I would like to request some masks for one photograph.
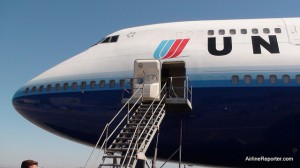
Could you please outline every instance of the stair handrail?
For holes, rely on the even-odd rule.
[[[140,100],[141,98],[142,100],[143,94],[141,94],[137,100],[136,100],[134,104],[130,109],[128,108],[129,109],[127,113],[119,123],[115,128],[105,140],[102,145],[100,149],[102,149],[105,142],[106,144],[107,142],[111,137],[114,133],[119,127],[126,118],[130,113],[135,106]],[[110,125],[111,125],[111,124],[115,119],[123,110],[126,106],[127,104],[129,107],[131,99],[138,93],[140,89],[143,89],[144,85],[143,83],[134,93],[127,101],[118,112],[113,118],[107,125],[108,125],[106,129],[108,130]]]
[[[170,81],[170,86],[173,90],[174,89],[172,81],[172,79],[186,79],[185,84],[185,86],[181,87],[175,87],[178,88],[184,88],[185,92],[184,98],[188,99],[192,104],[192,83],[189,77],[185,76],[176,76],[174,77],[169,77],[166,79],[167,83]]]
[[[134,144],[133,149],[138,149],[142,146],[143,145],[145,145],[144,142],[146,139],[143,140],[143,142],[140,147],[138,147],[138,143],[140,140],[143,134],[147,128],[147,127],[154,116],[154,115],[158,108],[161,103],[162,103],[163,99],[162,98],[158,105],[155,109],[154,112],[149,119],[147,123],[143,129],[141,133],[139,133],[139,135],[135,143]],[[144,119],[146,115],[149,111],[152,106],[153,109],[153,105],[151,105],[143,117],[144,118],[140,120],[142,121]],[[133,152],[132,151],[129,162],[127,163],[127,167],[129,166],[128,164],[130,163],[133,156]],[[156,118],[153,122],[153,123],[157,122],[158,118]],[[154,123],[149,129],[150,130],[154,127]],[[163,97],[164,99],[166,95],[163,95]],[[147,137],[149,133],[146,133],[148,134],[144,137]],[[137,150],[137,154],[136,152],[137,155],[139,151]],[[139,127],[138,125],[137,127]],[[164,106],[163,107],[164,109]]]
[[[123,110],[128,104],[128,110],[127,114],[123,117],[121,121],[110,134],[109,137],[106,133],[106,137],[101,146],[100,149],[103,149],[104,145],[106,145],[108,141],[114,133],[116,131],[126,118],[130,114],[132,110],[139,101],[143,98],[143,94],[141,94],[135,102],[133,106],[130,108],[129,109],[130,102],[135,95],[144,87],[144,83],[139,87],[138,87],[136,91],[133,94],[126,102],[122,107],[112,119],[109,123],[107,123],[102,132],[97,142],[88,159],[84,167],[85,168],[89,162],[95,150],[98,146],[105,132],[107,133],[110,125],[117,117]],[[106,152],[106,149],[105,150]]]
[[[153,107],[154,102],[159,98],[161,94],[164,90],[166,86],[166,82],[161,89],[161,90],[157,96],[152,102],[145,113],[140,121],[136,127],[136,128],[133,135],[130,143],[127,150],[123,161],[121,166],[122,168],[124,164],[131,147],[134,137],[135,136],[140,125],[143,120],[149,111],[151,107]],[[139,140],[140,139],[142,134],[145,130],[149,123],[153,117],[154,113],[153,113],[147,123],[139,137],[137,139],[135,143],[134,144],[134,148],[133,148],[134,150]],[[166,95],[165,93],[164,95],[161,99],[159,103],[159,104],[154,111],[156,111],[159,106],[164,99]],[[134,152],[132,150],[132,152],[126,167],[128,167],[128,166],[130,163]]]

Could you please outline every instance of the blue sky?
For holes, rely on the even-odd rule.
[[[34,159],[40,161],[40,167],[49,168],[73,168],[83,166],[92,148],[59,137],[43,130],[32,124],[17,113],[12,106],[11,99],[16,90],[32,78],[60,62],[86,49],[111,32],[128,27],[157,23],[178,21],[197,20],[256,18],[295,17],[300,16],[300,0],[294,0],[189,0],[185,1],[179,0],[150,1],[132,0],[126,1],[122,0],[106,1],[92,0],[88,1],[78,0],[56,0],[48,1],[34,0],[22,1],[0,0],[0,76],[1,82],[0,93],[0,152],[0,167],[16,168],[20,166],[21,161],[27,159]]]

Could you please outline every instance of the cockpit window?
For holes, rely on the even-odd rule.
[[[116,36],[111,36],[101,39],[98,43],[98,44],[101,43],[113,43],[118,41],[119,35],[114,35]]]
[[[112,36],[110,42],[117,42],[119,37],[118,35],[116,36]]]
[[[99,43],[108,43],[109,42],[111,37],[106,37],[108,38],[102,39],[104,40]]]

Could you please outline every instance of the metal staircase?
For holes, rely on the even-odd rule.
[[[124,167],[130,167],[134,168],[136,166],[138,159],[146,160],[145,154],[165,115],[165,109],[164,111],[165,104],[161,102],[143,103],[139,106],[131,117],[129,121],[123,128],[109,147],[106,151],[103,157],[103,163],[98,167],[117,167],[115,168]],[[110,158],[110,162],[106,163],[105,161]]]
[[[107,123],[96,145],[84,167],[86,168],[92,158],[93,153],[99,146],[104,152],[101,163],[96,163],[100,154],[96,154],[96,159],[91,167],[95,167],[96,164],[98,168],[131,168],[140,167],[140,160],[147,162],[145,154],[151,142],[158,130],[161,123],[164,118],[166,110],[168,104],[173,106],[184,105],[191,109],[192,87],[187,77],[176,77],[185,79],[183,82],[187,83],[180,87],[173,87],[172,78],[168,78],[166,83],[162,86],[160,91],[156,97],[151,101],[142,98],[145,96],[144,89],[144,84],[138,85],[138,88],[129,87],[135,92],[128,98],[124,98],[124,104],[120,110],[116,114],[109,123]],[[129,92],[125,88],[124,89],[128,94]],[[113,126],[113,130],[109,129]],[[183,95],[176,94],[177,92]],[[179,89],[185,89],[183,91]],[[175,97],[171,95],[173,93]],[[100,147],[100,141],[102,144]]]

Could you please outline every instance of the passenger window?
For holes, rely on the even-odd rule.
[[[91,81],[90,84],[90,88],[93,89],[96,87],[96,81]]]
[[[104,88],[105,86],[105,80],[101,80],[100,83],[100,88]]]
[[[51,91],[51,84],[48,84],[46,90],[47,92]]]
[[[125,85],[125,81],[126,80],[122,79],[120,81],[120,87],[122,87],[122,89]]]
[[[275,33],[281,33],[281,28],[275,28]]]
[[[81,82],[81,89],[85,89],[86,87],[86,81],[82,81],[84,82]]]
[[[115,86],[115,80],[110,80],[110,83],[109,81],[110,88],[116,87]]]
[[[60,90],[60,84],[56,84],[55,86],[55,90],[58,91]]]
[[[28,87],[25,89],[25,93],[28,93],[29,92],[29,88]]]
[[[138,78],[137,81],[138,84],[143,84],[144,82],[144,78]]]
[[[42,84],[39,88],[39,92],[42,92],[44,87]]]
[[[269,28],[264,28],[263,31],[265,34],[269,34],[270,32]]]
[[[73,82],[72,84],[72,88],[73,90],[77,89],[77,82]]]
[[[277,76],[275,75],[270,75],[270,83],[273,84],[277,83]]]
[[[220,29],[222,30],[219,30],[219,35],[224,35],[225,34],[225,30],[224,29]]]
[[[208,35],[214,35],[214,30],[208,30]]]
[[[32,93],[34,93],[36,91],[36,87],[35,85],[32,89]]]
[[[254,34],[258,34],[258,29],[254,28],[253,30],[252,28],[252,33]]]
[[[238,84],[239,82],[239,76],[235,75],[233,76],[232,77],[232,84]]]
[[[258,84],[263,84],[264,82],[264,76],[262,75],[257,75],[257,79],[256,79]]]
[[[296,75],[296,83],[300,84],[300,75]]]
[[[63,88],[65,89],[63,90],[68,90],[68,83],[64,83]]]
[[[230,34],[232,35],[236,34],[236,30],[234,29],[230,29]]]
[[[246,75],[245,74],[244,79],[245,84],[250,84],[252,81],[252,79],[250,75]]]
[[[241,34],[247,34],[247,29],[241,29]]]
[[[288,75],[283,75],[282,80],[283,78],[283,83],[285,84],[289,84],[290,82],[290,76]]]

